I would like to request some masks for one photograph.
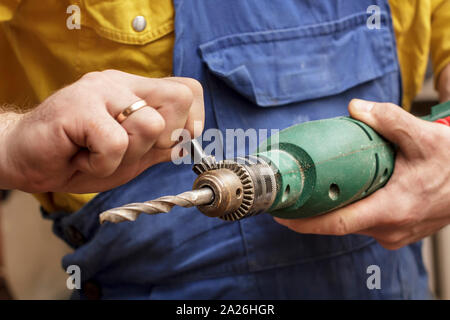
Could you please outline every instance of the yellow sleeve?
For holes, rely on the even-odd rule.
[[[39,201],[42,206],[47,212],[52,213],[58,211],[62,211],[70,213],[77,211],[96,196],[96,193],[82,194],[60,193],[57,192],[53,193],[43,193],[33,194],[34,197]]]
[[[14,15],[14,13],[19,4],[20,4],[21,0],[0,0],[0,22],[2,22],[7,21],[12,19]]]
[[[433,0],[432,5],[431,30],[431,54],[435,77],[435,85],[443,68],[450,63],[450,0]]]

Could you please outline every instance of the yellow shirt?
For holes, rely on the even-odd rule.
[[[402,77],[403,87],[403,97],[402,106],[409,110],[412,101],[420,90],[422,85],[427,66],[428,59],[431,51],[431,58],[436,82],[443,68],[450,63],[450,0],[389,0],[393,17],[393,21],[396,37],[398,54]]]
[[[0,0],[0,103],[11,103],[26,108],[31,108],[60,88],[75,81],[85,73],[96,70],[115,69],[149,77],[160,77],[167,76],[171,73],[174,36],[173,29],[174,10],[171,0],[134,1],[68,0]],[[413,98],[419,90],[424,76],[430,47],[436,76],[450,61],[450,0],[390,0],[398,46],[399,57],[403,79],[404,98],[403,105],[408,108]],[[92,198],[94,194],[81,195],[52,193],[37,195],[46,210],[50,211],[60,210],[75,211]],[[148,25],[143,31],[134,31],[132,21],[139,15],[144,16]],[[80,29],[71,29],[66,26],[76,23],[76,10],[67,13],[69,5],[77,5],[80,9]]]

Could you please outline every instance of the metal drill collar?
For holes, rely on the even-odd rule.
[[[193,169],[199,175],[194,184],[193,189],[208,187],[212,189],[215,195],[215,199],[213,203],[206,205],[196,206],[200,211],[206,215],[229,221],[237,220],[257,214],[262,212],[270,207],[274,200],[276,187],[275,176],[269,165],[261,159],[256,157],[238,158],[234,160],[224,160],[217,163],[212,155],[203,159],[201,163],[195,165]],[[267,170],[260,170],[264,168]]]

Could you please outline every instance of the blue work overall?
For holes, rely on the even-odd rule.
[[[163,195],[179,193],[191,189],[195,176],[189,164],[163,163],[150,168],[129,183],[99,195],[76,213],[52,215],[55,233],[76,249],[63,258],[63,267],[79,265],[84,289],[75,291],[74,297],[87,298],[168,299],[310,299],[314,298],[365,299],[429,298],[426,273],[422,261],[420,244],[413,244],[396,251],[385,250],[372,238],[360,235],[326,236],[298,234],[276,223],[268,213],[235,222],[228,222],[204,216],[195,208],[174,208],[170,213],[151,216],[142,214],[135,222],[99,225],[98,216],[102,211],[128,203],[146,201]],[[225,129],[281,129],[302,122],[347,114],[347,105],[352,98],[401,103],[401,82],[391,15],[387,0],[204,0],[174,0],[176,13],[173,75],[196,78],[201,82],[205,90],[206,129],[217,128],[225,134]],[[372,5],[378,5],[380,25],[367,25],[370,14],[367,9]],[[373,265],[379,266],[380,288],[367,285]]]

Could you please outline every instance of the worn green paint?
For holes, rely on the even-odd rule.
[[[299,218],[319,215],[356,201],[372,193],[386,184],[393,172],[395,160],[395,148],[366,124],[348,117],[335,118],[304,123],[286,129],[271,137],[259,147],[257,154],[269,160],[278,172],[277,176],[278,188],[276,198],[269,211],[274,216],[285,218]],[[422,119],[433,121],[450,115],[450,102],[433,107],[431,114]]]

